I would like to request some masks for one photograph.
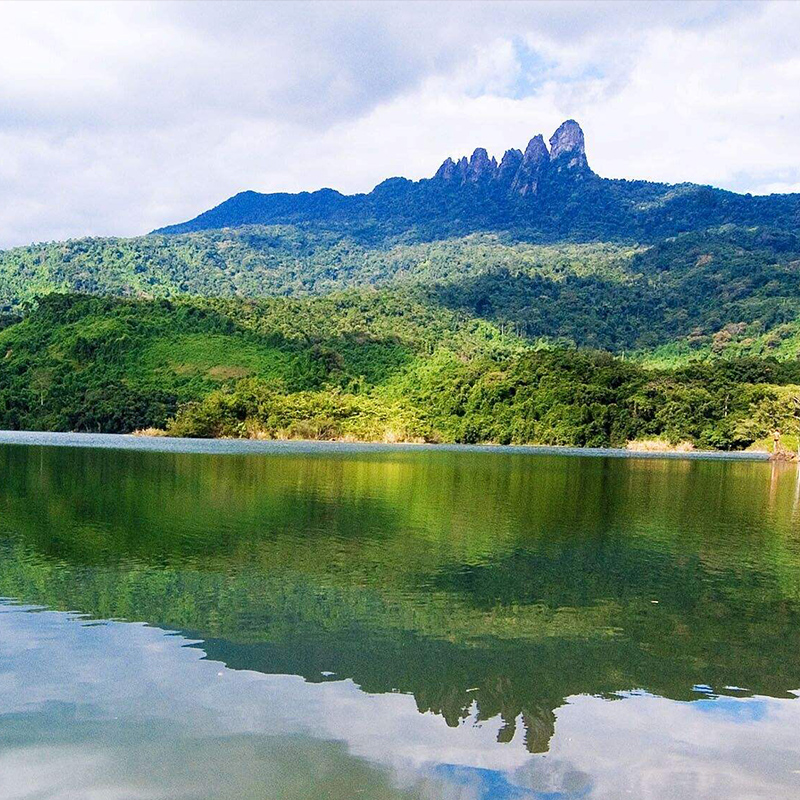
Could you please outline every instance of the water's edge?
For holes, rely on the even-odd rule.
[[[662,451],[634,451],[618,448],[591,448],[552,446],[506,445],[346,443],[333,441],[210,439],[199,439],[135,436],[130,434],[111,434],[15,431],[0,431],[0,444],[61,447],[84,447],[161,452],[224,454],[301,454],[441,451],[454,452],[477,452],[510,454],[583,456],[620,458],[767,461],[771,458],[768,453],[758,452],[699,451],[682,452]]]

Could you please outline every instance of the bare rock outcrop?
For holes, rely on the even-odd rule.
[[[542,135],[538,134],[529,141],[524,153],[518,149],[507,149],[499,165],[494,157],[490,158],[485,148],[477,147],[470,158],[463,157],[457,161],[448,157],[434,175],[434,180],[461,185],[468,183],[490,183],[504,187],[509,193],[525,196],[537,194],[542,180],[549,175],[590,172],[585,152],[584,134],[579,124],[574,120],[568,120],[561,124],[549,140],[550,146],[549,150]]]

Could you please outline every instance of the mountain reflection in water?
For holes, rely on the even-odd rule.
[[[793,692],[800,686],[798,483],[796,466],[758,463],[561,457],[511,453],[284,451],[279,455],[207,455],[0,445],[0,595],[10,599],[0,615],[0,676],[6,689],[0,714],[0,797],[81,796],[101,790],[112,796],[219,797],[281,797],[340,797],[459,797],[796,797],[800,792],[800,745],[794,742],[800,709]]]

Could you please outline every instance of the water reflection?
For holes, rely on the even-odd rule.
[[[627,694],[614,700],[588,696],[567,697],[555,713],[555,731],[548,753],[532,757],[518,736],[501,737],[498,721],[480,722],[474,713],[451,728],[436,714],[420,714],[411,695],[366,693],[347,679],[311,683],[294,676],[230,670],[178,636],[130,622],[87,625],[65,613],[27,611],[6,607],[0,614],[0,795],[6,800],[34,797],[101,797],[256,798],[265,797],[298,798],[577,798],[794,798],[800,790],[800,745],[795,734],[800,721],[800,702],[788,699],[708,697],[695,702],[676,702],[643,694]]]
[[[800,686],[799,547],[796,535],[797,471],[794,465],[568,458],[480,453],[338,453],[226,456],[4,446],[0,448],[0,594],[19,601],[181,631],[181,637],[129,622],[90,627],[62,614],[7,609],[1,616],[3,703],[0,731],[7,759],[53,738],[52,764],[66,751],[74,754],[76,797],[110,779],[101,766],[84,765],[90,739],[101,735],[130,756],[103,755],[120,779],[139,781],[136,790],[117,785],[117,796],[194,796],[196,785],[215,796],[263,796],[264,785],[282,787],[272,796],[307,797],[310,785],[330,786],[325,797],[351,796],[361,780],[370,797],[492,797],[796,797],[799,760],[790,736],[798,706],[791,691]],[[147,771],[145,753],[162,752],[175,769]],[[0,781],[0,797],[27,796]]]

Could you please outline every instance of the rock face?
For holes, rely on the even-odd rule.
[[[511,185],[523,160],[523,153],[518,149],[511,149],[506,151],[500,163],[498,170],[497,177],[500,182]]]
[[[456,164],[449,156],[443,163],[434,175],[434,180],[452,181],[456,173]]]
[[[433,180],[460,185],[471,183],[495,183],[507,189],[510,193],[524,196],[537,194],[542,180],[548,176],[566,172],[575,174],[590,171],[585,153],[584,133],[575,120],[566,120],[556,131],[550,139],[549,151],[542,134],[535,135],[528,144],[524,153],[517,149],[507,150],[499,165],[494,157],[490,158],[485,148],[476,148],[469,160],[463,156],[457,163],[448,157],[434,175]]]
[[[474,152],[470,159],[467,167],[465,179],[471,182],[476,182],[489,180],[496,176],[497,169],[497,163],[494,157],[490,160],[488,156],[487,151],[483,148],[477,148]]]
[[[583,131],[578,123],[574,120],[567,120],[558,128],[550,139],[550,161],[559,161],[569,169],[588,169],[588,164],[585,153],[585,144]]]
[[[543,174],[549,164],[550,157],[542,135],[538,134],[529,142],[520,166],[511,184],[511,191],[523,195],[536,193]]]

